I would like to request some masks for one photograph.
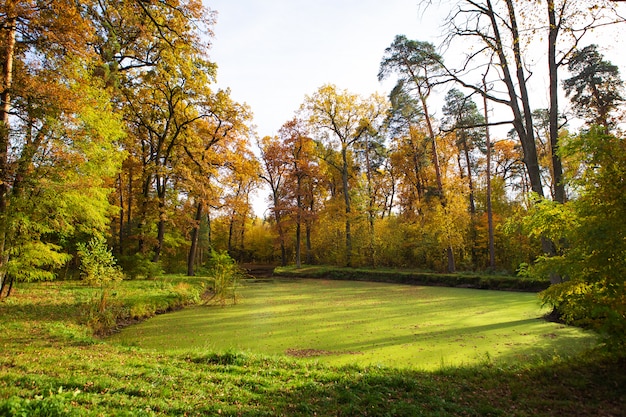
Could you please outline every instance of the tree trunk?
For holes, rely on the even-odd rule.
[[[195,220],[191,235],[191,239],[187,262],[187,276],[194,276],[195,272],[194,270],[197,251],[199,238],[200,226],[202,217],[203,207],[202,202],[197,202],[196,214],[194,220]]]
[[[309,265],[313,264],[313,258],[311,238],[311,219],[307,219],[305,226],[306,256],[305,254],[306,263]],[[311,202],[309,208],[309,212],[312,214],[314,211],[314,202],[312,197]]]
[[[485,95],[483,95],[483,100],[485,125],[486,151],[487,152],[486,159],[486,198],[488,226],[488,237],[489,259],[489,266],[491,270],[495,270],[495,252],[494,235],[493,218],[492,199],[491,176],[491,144],[489,128],[489,120],[487,103],[487,99]],[[483,87],[486,94],[486,85],[485,78],[483,78]]]
[[[120,210],[119,215],[120,213],[119,231],[118,236],[119,240],[118,247],[119,254],[123,254],[123,250],[124,246],[123,247],[124,235],[124,209],[123,186],[122,176],[121,172],[118,176],[119,201],[120,206]]]
[[[524,70],[521,49],[519,44],[520,38],[514,6],[513,0],[505,0],[508,8],[510,29],[513,40],[513,52],[516,68],[516,77],[519,88],[519,97],[523,109],[519,109],[517,93],[513,84],[511,75],[508,71],[508,64],[506,70],[505,81],[509,90],[509,94],[514,114],[514,127],[519,136],[524,154],[524,162],[527,167],[529,177],[532,191],[536,193],[540,198],[544,196],[537,154],[532,117],[532,110],[530,103],[526,81],[526,75]],[[500,46],[501,62],[506,60],[498,30],[498,42]],[[497,30],[497,25],[490,0],[488,0],[493,25]]]
[[[162,249],[164,241],[165,229],[166,222],[165,215],[165,201],[160,198],[159,205],[159,219],[157,227],[157,238],[156,243],[154,247],[154,254],[152,262],[156,263],[159,262]]]
[[[9,130],[11,99],[11,93],[13,74],[13,64],[16,40],[16,29],[17,18],[15,9],[16,3],[12,0],[7,0],[5,4],[6,20],[5,26],[1,29],[5,36],[2,41],[4,48],[1,65],[2,67],[2,82],[0,94],[0,270],[4,271],[4,265],[8,262],[8,257],[5,253],[7,226],[7,211],[8,185],[10,180],[9,175],[8,149],[10,144]],[[4,272],[1,272],[0,281],[4,282]]]
[[[142,190],[142,198],[138,224],[138,252],[143,255],[146,251],[146,241],[145,241],[148,210],[150,185],[152,181],[150,174],[144,173],[146,177],[144,180]]]
[[[557,25],[554,0],[547,0],[549,23],[548,50],[550,108],[549,109],[549,133],[551,149],[552,166],[552,170],[554,186],[554,200],[560,203],[565,203],[565,189],[563,181],[563,172],[562,163],[558,151],[558,114],[558,69],[556,59],[556,43],[560,26]]]
[[[351,224],[351,201],[349,193],[348,172],[347,150],[344,146],[342,150],[342,158],[343,162],[342,171],[342,181],[346,215],[345,222],[345,232],[346,254],[346,265],[350,268],[352,265],[352,247]]]
[[[473,217],[476,213],[475,200],[474,193],[473,178],[471,168],[471,164],[469,148],[464,133],[463,135],[462,142],[465,159],[467,167],[468,182],[469,190],[470,212]]]
[[[432,153],[432,157],[436,175],[437,185],[437,189],[442,206],[445,208],[446,204],[440,167],[436,138],[428,110],[426,101],[426,97],[422,92],[420,87],[418,85],[420,99],[421,101],[428,130],[431,139]],[[448,268],[448,272],[453,273],[456,269],[453,248],[449,245],[447,249]]]
[[[298,176],[297,183],[297,198],[296,196],[297,204],[296,227],[296,239],[295,246],[296,268],[301,268],[301,231],[302,213],[303,209],[302,205],[301,188],[301,180]]]

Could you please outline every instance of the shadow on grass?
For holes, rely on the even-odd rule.
[[[433,373],[379,368],[365,368],[349,367],[333,369],[323,375],[312,372],[308,381],[297,386],[275,384],[268,386],[257,386],[251,390],[260,398],[256,404],[219,406],[227,415],[286,415],[295,416],[316,415],[357,416],[551,416],[561,415],[576,416],[624,416],[623,404],[626,399],[626,373],[623,372],[626,362],[623,358],[603,357],[523,367],[500,368],[491,366],[482,366],[463,368],[451,368]],[[234,373],[246,368],[258,368],[232,354],[230,357],[207,357],[209,365],[221,364]],[[198,411],[217,412],[217,407],[210,406]]]

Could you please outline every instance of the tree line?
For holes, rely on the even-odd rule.
[[[396,80],[390,95],[361,96],[327,83],[311,94],[275,135],[259,138],[252,128],[252,110],[231,99],[229,91],[214,88],[217,65],[208,58],[216,14],[197,0],[141,1],[7,0],[0,8],[0,265],[2,294],[9,294],[13,282],[71,277],[91,253],[111,252],[127,276],[150,276],[162,271],[195,274],[219,250],[242,262],[319,263],[354,266],[423,268],[436,271],[483,270],[545,274],[555,285],[551,300],[555,305],[581,291],[590,298],[624,300],[623,278],[616,279],[623,258],[620,202],[623,86],[619,71],[587,37],[624,22],[616,3],[602,0],[584,4],[572,0],[524,1],[461,0],[450,2],[443,46],[398,35],[381,56],[378,78]],[[258,219],[252,209],[252,192],[265,183],[270,189],[268,216]],[[532,80],[548,79],[548,107],[536,109]],[[493,135],[495,126],[510,126],[508,134]],[[445,95],[443,106],[435,104],[437,96]],[[419,2],[428,14],[429,1]]]

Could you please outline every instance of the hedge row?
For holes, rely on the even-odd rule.
[[[471,274],[447,274],[412,271],[364,269],[354,268],[314,267],[306,266],[299,269],[292,267],[279,267],[274,270],[274,275],[286,277],[309,278],[382,282],[414,285],[437,286],[497,290],[535,292],[543,291],[551,284],[547,281],[509,276]]]

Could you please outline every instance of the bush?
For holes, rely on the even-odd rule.
[[[103,313],[106,309],[109,288],[113,283],[122,279],[123,275],[121,268],[117,265],[115,259],[107,245],[105,239],[100,236],[94,236],[87,244],[81,243],[77,245],[80,264],[81,275],[84,281],[90,285],[100,287],[100,299],[98,302],[98,310]]]
[[[549,285],[548,280],[504,276],[469,274],[444,274],[428,272],[393,270],[385,270],[331,267],[308,267],[297,269],[290,267],[276,268],[274,274],[283,276],[363,281],[385,282],[402,284],[440,286],[497,290],[523,291],[536,292],[546,289]]]
[[[152,254],[145,254],[138,253],[133,255],[120,257],[120,263],[126,275],[131,279],[143,278],[152,279],[163,274],[163,270],[161,266],[158,262],[156,263],[151,261]]]
[[[220,304],[225,305],[227,301],[232,299],[233,304],[236,304],[238,293],[238,284],[240,279],[243,275],[243,271],[239,267],[235,261],[227,252],[223,251],[217,252],[212,249],[209,262],[209,274],[213,281],[213,299]]]

